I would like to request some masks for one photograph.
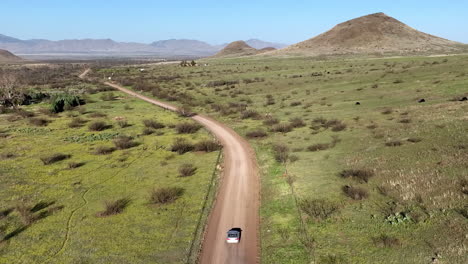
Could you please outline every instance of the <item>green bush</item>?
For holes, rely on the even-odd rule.
[[[180,187],[167,187],[165,188],[161,188],[155,189],[151,192],[150,197],[149,199],[151,203],[156,204],[165,204],[173,202],[182,196],[185,191],[185,189]]]
[[[68,94],[59,94],[54,96],[51,100],[51,111],[55,113],[63,112],[64,110],[73,108],[74,107],[85,104],[85,101],[77,96]]]

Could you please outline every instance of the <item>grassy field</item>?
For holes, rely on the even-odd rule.
[[[449,56],[445,57],[424,57],[320,60],[311,58],[251,58],[201,61],[199,67],[182,67],[175,65],[96,69],[95,78],[114,74],[114,79],[136,90],[210,115],[231,126],[242,135],[249,137],[256,150],[262,173],[261,242],[262,263],[432,263],[468,263],[467,218],[468,172],[468,102],[461,100],[468,95],[468,56]]]
[[[0,115],[0,256],[0,263],[186,263],[192,244],[206,196],[212,181],[219,152],[190,151],[183,154],[171,151],[175,138],[183,138],[192,144],[212,139],[208,132],[194,125],[189,133],[179,126],[189,120],[118,92],[100,92],[84,95],[87,103],[80,107],[54,115],[47,112],[49,104],[43,103],[24,106],[16,113],[5,113]],[[199,244],[199,232],[192,250],[196,257]],[[80,88],[90,88],[93,84],[81,84]],[[183,164],[188,164],[184,170],[180,171]],[[209,201],[214,197],[210,191]]]

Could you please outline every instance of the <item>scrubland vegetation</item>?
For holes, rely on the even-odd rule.
[[[95,68],[94,77],[98,79],[113,72],[115,80],[135,90],[181,106],[189,107],[195,112],[208,114],[227,124],[250,139],[256,151],[262,174],[261,241],[261,263],[390,263],[430,263],[435,260],[444,263],[467,263],[467,191],[468,129],[467,114],[468,77],[466,56],[365,59],[287,58],[257,58],[210,60],[207,67],[181,67],[177,65],[153,66],[142,72],[132,67]],[[183,136],[191,132],[182,123],[173,127],[180,137],[174,140],[168,149],[180,155],[198,149],[197,144]],[[199,167],[194,176],[178,178],[190,179],[199,173]]]
[[[1,98],[0,118],[0,263],[184,263],[195,260],[200,239],[198,227],[204,224],[208,211],[202,211],[206,198],[209,206],[214,194],[208,191],[213,182],[220,146],[208,133],[185,118],[132,98],[96,83],[85,82],[74,77],[82,70],[66,65],[52,65],[51,68],[7,68],[2,70],[17,79],[12,87],[18,90],[14,102]],[[173,143],[181,141],[192,147],[173,152]],[[106,252],[99,255],[93,252]]]

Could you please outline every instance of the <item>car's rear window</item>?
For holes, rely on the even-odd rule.
[[[237,234],[233,233],[231,233],[227,235],[229,236],[227,237],[237,237]]]

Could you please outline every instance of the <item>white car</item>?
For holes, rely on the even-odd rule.
[[[228,243],[239,243],[241,238],[241,233],[243,231],[239,228],[232,228],[227,232],[227,236],[226,241]]]

